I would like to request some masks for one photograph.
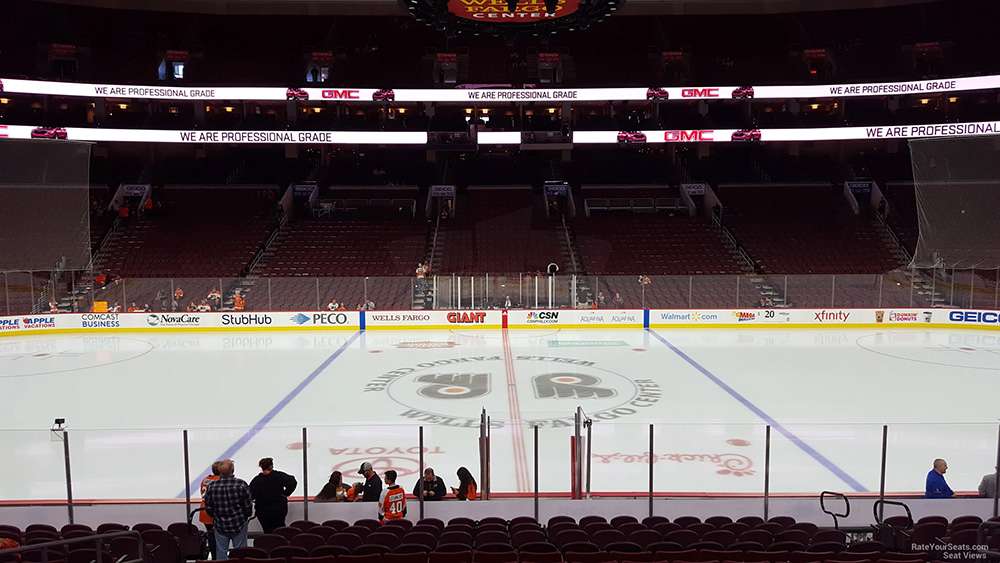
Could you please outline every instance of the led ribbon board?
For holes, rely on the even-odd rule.
[[[831,98],[895,95],[926,95],[938,93],[953,93],[1000,88],[1000,75],[888,83],[825,85],[767,86],[648,87],[644,88],[509,88],[408,89],[339,87],[319,88],[279,87],[203,87],[93,84],[0,78],[0,92],[26,94],[100,98],[181,100],[375,102],[391,103],[414,102],[451,102],[477,104],[521,102],[624,101],[644,100],[663,101],[691,100]]]
[[[213,144],[303,144],[428,145],[427,132],[360,131],[243,131],[165,130],[41,127],[19,125],[0,125],[0,139],[70,140],[100,142],[131,142]],[[611,131],[575,131],[572,137],[573,144],[629,144],[731,142],[737,143],[817,141],[1000,135],[1000,121],[986,122],[867,127],[773,129],[738,129]],[[523,145],[521,132],[492,132],[482,131],[477,134],[478,145]]]

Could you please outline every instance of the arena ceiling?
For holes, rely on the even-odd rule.
[[[397,0],[42,0],[47,2],[107,8],[212,14],[253,15],[319,15],[404,16],[408,13]],[[936,0],[626,0],[618,15],[693,15],[781,13],[888,7],[911,4],[929,3]]]

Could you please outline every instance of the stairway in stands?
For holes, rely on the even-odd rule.
[[[567,271],[568,265],[562,260],[563,252],[560,246],[561,224],[557,218],[546,218],[541,195],[534,194],[527,188],[506,189],[470,189],[459,197],[456,209],[456,217],[442,222],[439,232],[438,243],[441,265],[437,273],[486,274],[544,272],[549,263],[556,262],[562,271]]]

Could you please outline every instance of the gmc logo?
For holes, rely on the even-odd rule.
[[[324,89],[321,94],[323,99],[346,99],[355,100],[360,99],[359,90],[354,89],[346,90],[338,90]]]
[[[682,98],[715,98],[719,97],[719,88],[686,88],[681,90],[681,94]]]
[[[664,132],[664,142],[694,142],[713,141],[714,130],[669,130]]]

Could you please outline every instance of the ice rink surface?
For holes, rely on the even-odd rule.
[[[948,482],[957,490],[972,490],[995,465],[1000,397],[1000,335],[993,331],[900,329],[768,330],[540,330],[252,332],[38,336],[0,338],[0,448],[8,459],[0,468],[0,499],[64,499],[63,445],[49,430],[55,417],[67,418],[76,499],[176,499],[184,491],[183,428],[188,430],[192,482],[197,480],[214,459],[235,458],[240,477],[253,477],[259,457],[272,456],[280,469],[302,476],[305,426],[311,495],[318,491],[333,468],[354,482],[359,463],[371,460],[379,471],[395,467],[410,488],[418,471],[418,426],[424,426],[425,461],[453,486],[459,465],[479,474],[479,416],[484,407],[491,418],[492,491],[533,491],[534,426],[538,426],[541,491],[568,492],[573,414],[578,405],[592,418],[592,491],[612,492],[646,491],[650,423],[654,428],[655,489],[673,492],[758,493],[763,490],[766,426],[771,426],[771,492],[878,491],[883,425],[888,425],[887,491],[919,491],[934,457],[949,460]]]

